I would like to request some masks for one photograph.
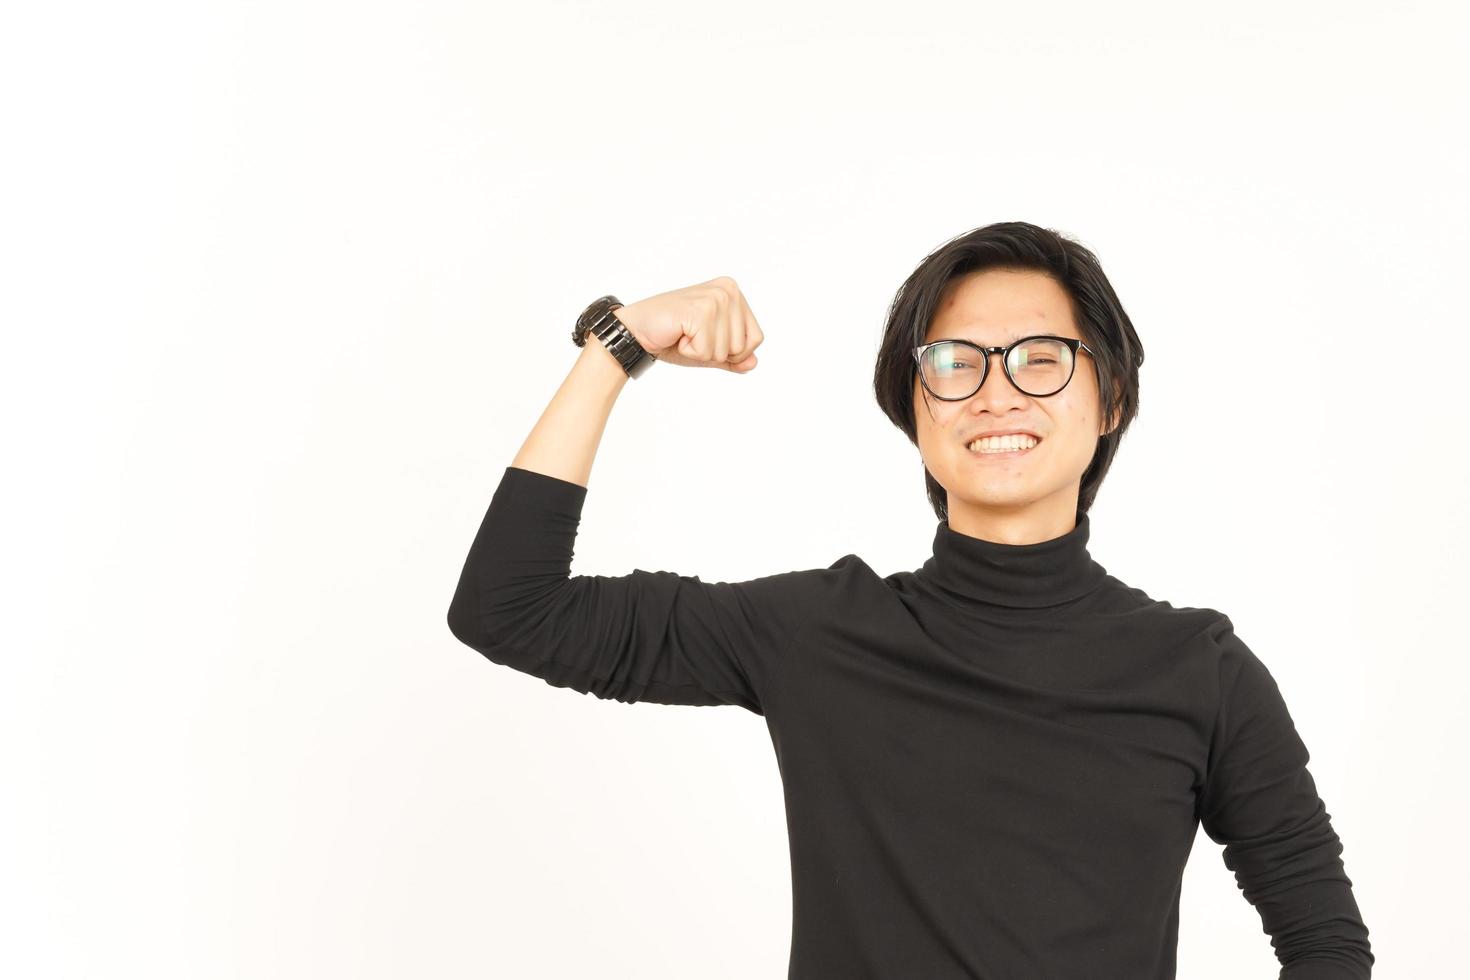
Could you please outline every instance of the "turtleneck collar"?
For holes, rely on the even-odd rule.
[[[1089,515],[1080,512],[1075,528],[1063,535],[1041,542],[1019,545],[998,543],[956,532],[943,520],[937,524],[933,545],[933,554],[920,569],[926,579],[958,599],[1001,606],[1034,608],[1059,604],[1082,596],[1098,586],[1107,571],[1092,558],[1087,548],[1090,531]]]

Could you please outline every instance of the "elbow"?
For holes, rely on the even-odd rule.
[[[446,621],[451,634],[462,643],[477,649],[484,645],[485,628],[480,616],[476,613],[473,602],[463,590],[458,590],[448,608]]]
[[[488,600],[496,593],[487,587],[479,573],[468,564],[457,584],[446,614],[446,623],[452,635],[462,643],[480,651],[487,646],[491,627],[487,613]]]
[[[489,616],[474,594],[461,591],[457,593],[446,614],[446,623],[452,635],[463,644],[497,662],[504,662],[490,653],[500,647],[506,624],[497,618]]]
[[[1326,947],[1311,954],[1285,963],[1280,974],[1281,980],[1370,980],[1375,958],[1365,941],[1345,944],[1337,947]]]
[[[468,643],[469,625],[465,611],[457,601],[450,604],[447,615],[447,625],[452,635],[462,643]]]

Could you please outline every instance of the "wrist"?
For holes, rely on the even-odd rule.
[[[584,366],[590,372],[615,384],[619,387],[630,380],[630,376],[611,351],[595,338],[589,338],[589,342],[582,347],[577,360],[578,366]]]
[[[656,355],[657,353],[636,328],[629,322],[629,318],[622,315],[626,307],[622,306],[611,311],[611,315],[618,321],[638,345],[651,355]]]
[[[656,358],[642,345],[617,312],[623,306],[614,295],[609,294],[593,301],[577,319],[571,339],[579,346],[602,346],[630,378],[636,378],[648,370]]]

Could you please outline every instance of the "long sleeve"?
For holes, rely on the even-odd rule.
[[[1257,909],[1282,968],[1279,980],[1368,980],[1374,960],[1368,936],[1341,859],[1343,848],[1307,766],[1309,754],[1296,729],[1273,675],[1236,634],[1227,616],[1211,630],[1219,652],[1220,703],[1210,753],[1207,778],[1199,796],[1200,820],[1210,839],[1224,846],[1223,859],[1248,901]]]
[[[780,573],[744,582],[702,582],[697,576],[637,569],[623,576],[570,575],[573,547],[587,490],[579,484],[512,466],[507,467],[470,549],[448,613],[448,626],[458,639],[494,662],[543,679],[549,684],[610,700],[692,705],[737,705],[760,715],[770,668],[812,607],[821,569]]]

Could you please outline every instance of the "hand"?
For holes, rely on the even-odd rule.
[[[726,275],[705,282],[655,295],[617,309],[614,314],[644,348],[661,362],[691,367],[715,367],[746,374],[757,365],[754,349],[763,342],[763,334],[750,307],[734,280]]]

